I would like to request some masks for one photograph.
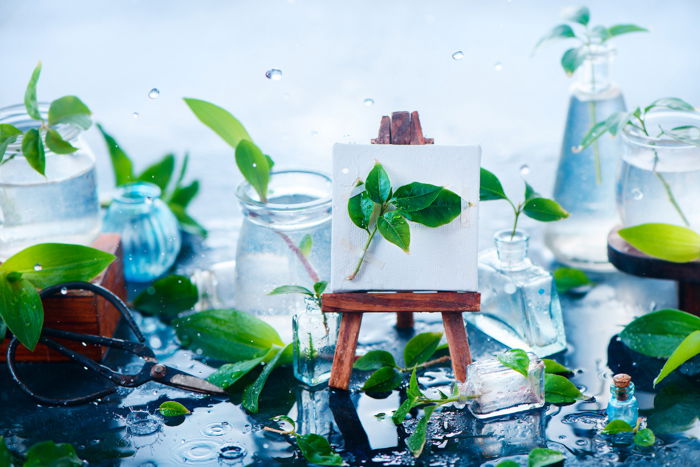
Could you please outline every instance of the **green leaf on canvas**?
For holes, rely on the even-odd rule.
[[[378,218],[377,225],[380,233],[385,239],[394,244],[406,252],[409,252],[410,240],[410,229],[406,220],[402,215],[395,211],[391,211]]]
[[[178,313],[192,309],[199,299],[199,292],[197,287],[188,277],[180,275],[170,275],[157,280],[139,294],[135,299],[133,303],[134,307],[143,313],[157,315],[171,318],[176,316]]]
[[[700,317],[675,309],[663,309],[646,314],[630,322],[622,331],[619,336],[625,345],[636,352],[652,357],[669,358],[676,349],[687,336],[693,332],[700,330]]]
[[[618,232],[621,237],[634,247],[647,254],[668,261],[681,263],[693,261],[700,258],[700,235],[689,228],[670,224],[656,223],[648,223],[621,229]]]
[[[505,366],[512,369],[527,378],[529,371],[530,360],[529,357],[525,351],[521,349],[510,349],[497,355],[497,358],[500,363]]]
[[[375,204],[370,198],[366,190],[363,191],[349,198],[348,203],[348,210],[349,216],[354,224],[364,230],[368,230]],[[363,182],[358,182],[357,186],[363,185]]]
[[[435,185],[415,182],[399,187],[393,194],[392,200],[398,209],[409,212],[414,211],[418,211],[426,208],[434,202],[443,188]]]
[[[160,405],[158,409],[161,414],[165,417],[173,417],[185,415],[189,414],[192,412],[180,403],[176,401],[165,401]]]
[[[381,204],[385,203],[389,199],[391,191],[391,182],[383,166],[379,163],[375,163],[374,167],[370,171],[365,181],[365,188],[371,200],[376,203]]]
[[[448,224],[460,215],[461,211],[462,200],[460,196],[449,190],[442,188],[433,202],[427,207],[423,209],[415,211],[399,211],[404,217],[411,221],[433,228]]]

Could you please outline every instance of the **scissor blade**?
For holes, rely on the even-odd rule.
[[[225,391],[219,387],[212,384],[207,381],[176,369],[171,368],[161,364],[155,364],[151,370],[151,376],[153,380],[172,386],[191,391],[221,395],[226,395]],[[156,367],[160,367],[163,372],[154,371]]]

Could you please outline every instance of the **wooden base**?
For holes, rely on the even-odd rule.
[[[86,291],[72,291],[67,294],[49,298],[43,300],[44,310],[44,326],[58,329],[62,329],[80,333],[107,336],[113,336],[121,314],[105,301]],[[91,246],[113,254],[118,258],[100,275],[93,282],[103,286],[113,292],[122,299],[126,301],[126,289],[124,280],[121,245],[119,235],[113,234],[102,234]],[[70,361],[70,359],[42,345],[38,345],[33,353],[21,345],[17,349],[16,357],[17,361],[40,361],[47,362]],[[82,347],[78,342],[62,342],[68,347],[77,350],[95,360],[102,360],[106,351],[107,347],[93,346]],[[7,344],[6,338],[0,347],[0,361],[5,361]]]
[[[617,269],[629,274],[642,277],[672,280],[678,281],[678,295],[679,309],[700,316],[700,260],[686,263],[675,263],[648,256],[633,247],[618,235],[618,230],[622,227],[617,227],[610,232],[608,239],[608,259]]]
[[[462,316],[462,312],[480,311],[480,294],[476,292],[432,292],[428,293],[414,292],[351,292],[349,293],[327,293],[322,296],[322,312],[342,312],[341,323],[329,383],[332,388],[347,390],[349,386],[363,314],[367,312],[393,312],[400,316],[414,312],[441,312],[455,378],[462,382],[466,381],[466,366],[472,362],[466,330]]]

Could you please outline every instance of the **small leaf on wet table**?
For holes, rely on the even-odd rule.
[[[521,349],[512,349],[497,355],[498,361],[505,366],[514,370],[525,377],[528,376],[530,360],[526,352]]]
[[[55,443],[52,441],[44,441],[33,445],[27,452],[25,461],[22,467],[45,467],[49,466],[62,467],[80,467],[84,465],[83,461],[79,458],[73,446],[67,443]]]
[[[652,430],[648,428],[645,428],[638,431],[635,435],[633,440],[636,445],[643,447],[648,447],[653,446],[656,440],[655,435]]]
[[[533,448],[528,455],[528,467],[544,467],[556,464],[563,461],[566,457],[560,451],[544,448]]]
[[[404,362],[407,368],[413,367],[427,361],[432,357],[436,350],[442,337],[442,333],[438,332],[427,332],[425,333],[420,333],[409,340],[404,350]]]
[[[414,431],[406,440],[406,445],[415,458],[419,457],[423,451],[426,442],[426,438],[428,423],[432,414],[437,407],[435,406],[428,406],[423,409],[424,413],[416,425]]]
[[[257,413],[259,409],[259,397],[272,371],[280,365],[283,360],[288,360],[292,352],[292,345],[288,344],[284,349],[279,349],[275,355],[265,365],[262,371],[256,380],[250,385],[243,390],[242,405],[245,409],[251,413]]]
[[[329,442],[323,437],[317,434],[310,433],[295,436],[296,442],[304,457],[309,463],[313,464],[331,466],[343,465],[343,458],[337,453],[333,449]]]
[[[616,434],[620,433],[633,432],[634,428],[630,424],[625,421],[621,420],[612,420],[603,428],[602,433],[607,434]]]
[[[383,350],[371,350],[356,360],[352,368],[362,371],[376,370],[385,367],[396,367],[396,363],[392,354]]]
[[[371,374],[369,378],[365,382],[361,389],[367,392],[376,392],[374,393],[392,391],[401,385],[402,381],[401,375],[394,367],[382,367]]]
[[[178,313],[192,309],[199,299],[199,294],[197,286],[187,277],[179,275],[169,275],[154,282],[137,296],[133,303],[134,307],[145,314],[149,314],[158,315],[170,318],[175,317]]]
[[[561,403],[571,403],[586,398],[573,383],[563,376],[551,374],[545,374],[545,401],[548,403],[552,403],[556,404]]]
[[[649,255],[668,261],[681,263],[693,261],[700,258],[700,234],[688,228],[675,225],[659,223],[648,223],[618,230],[620,236],[635,248]]]
[[[658,384],[672,372],[686,362],[700,353],[700,331],[694,331],[685,338],[674,351],[668,359],[653,382],[654,386]]]
[[[211,383],[223,389],[227,389],[253,370],[263,361],[267,361],[276,355],[277,349],[271,349],[266,355],[249,360],[243,360],[233,363],[223,365],[205,379]]]
[[[9,281],[7,272],[0,272],[0,316],[7,327],[22,344],[30,350],[34,350],[38,342],[43,324],[44,316],[42,301],[35,287],[25,279]]]
[[[626,326],[619,335],[620,338],[625,345],[636,352],[652,357],[669,358],[683,340],[691,333],[700,329],[700,317],[675,309],[665,309],[652,312],[635,319]]]
[[[13,458],[12,454],[8,448],[3,436],[0,436],[0,467],[11,467],[13,463]]]
[[[176,401],[164,401],[159,407],[160,414],[166,417],[173,417],[190,414],[190,410],[180,403]]]
[[[282,423],[286,423],[290,425],[292,431],[296,430],[296,424],[294,420],[290,417],[285,415],[277,415],[279,416],[272,417],[271,420],[278,422],[278,424],[284,428],[285,428],[282,424]]]
[[[549,359],[544,358],[540,360],[542,360],[545,365],[545,373],[552,374],[567,374],[572,373],[574,371],[556,361]]]
[[[575,268],[562,267],[558,267],[553,272],[557,290],[560,293],[565,293],[581,287],[587,286],[592,284],[585,272]]]
[[[496,463],[496,467],[521,467],[519,463],[512,460],[505,460],[507,461],[502,461],[497,464]]]

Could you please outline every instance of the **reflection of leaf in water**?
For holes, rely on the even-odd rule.
[[[656,433],[679,433],[690,429],[700,415],[700,387],[679,378],[663,386],[657,393],[654,400],[654,408],[645,412],[649,427]]]

